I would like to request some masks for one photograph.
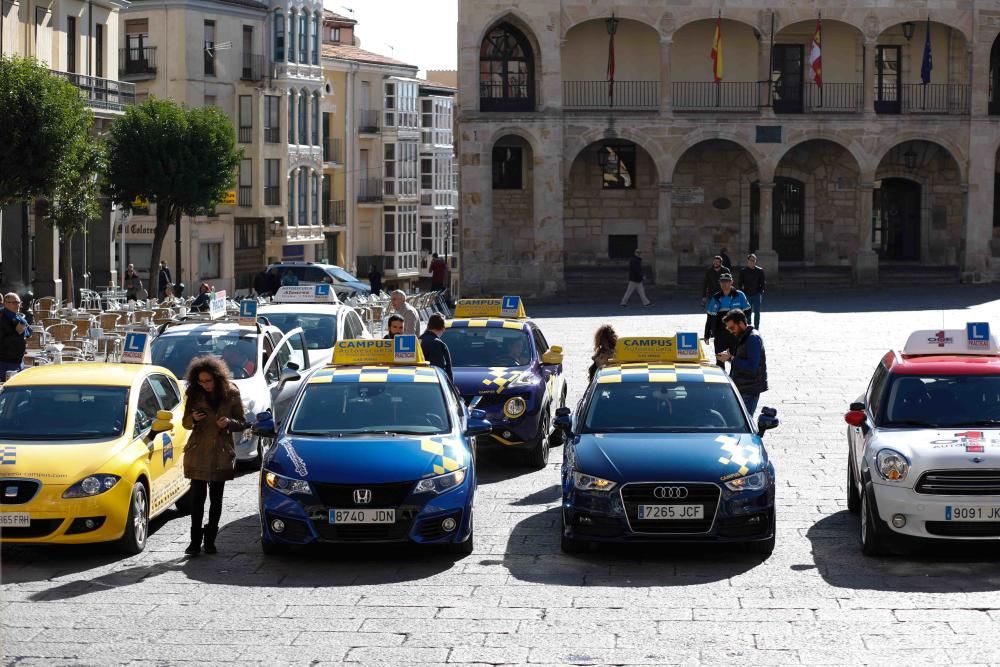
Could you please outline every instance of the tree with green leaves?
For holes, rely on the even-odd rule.
[[[212,209],[235,183],[236,170],[242,158],[242,151],[236,148],[235,132],[229,117],[213,107],[187,109],[169,100],[151,99],[130,109],[113,122],[108,135],[108,164],[107,190],[113,201],[130,209],[133,200],[140,198],[156,204],[156,218],[149,271],[151,285],[157,275],[163,242],[171,225],[179,225],[181,215],[196,215]],[[176,281],[180,282],[181,268],[179,258],[175,258]]]

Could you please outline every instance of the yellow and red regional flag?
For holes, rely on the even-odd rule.
[[[817,86],[822,86],[822,66],[821,43],[821,19],[818,19],[812,41],[810,45],[809,60],[810,65],[813,75],[813,80]]]
[[[723,79],[723,55],[722,44],[721,21],[721,14],[717,19],[711,54],[711,59],[713,63],[713,74],[715,83],[720,83]]]

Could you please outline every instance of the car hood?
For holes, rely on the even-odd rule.
[[[278,474],[310,481],[334,483],[387,483],[409,481],[446,473],[471,464],[471,454],[461,439],[455,436],[401,437],[387,437],[379,435],[330,438],[283,436],[267,453],[263,467]]]
[[[112,440],[63,440],[49,445],[45,441],[0,439],[0,477],[25,477],[38,479],[48,485],[72,485],[88,475],[98,472],[116,474],[122,474],[118,464],[113,459],[125,449],[130,441],[123,436]]]
[[[582,434],[574,446],[575,470],[621,483],[643,481],[690,481],[719,482],[754,473],[767,465],[766,453],[758,436],[752,434],[682,433],[616,434]]]
[[[489,395],[511,393],[510,382],[525,374],[531,375],[530,367],[462,367],[453,369],[453,380],[461,395],[468,399],[480,395]]]
[[[896,450],[908,458],[912,465],[911,473],[918,473],[929,469],[969,467],[1000,468],[1000,429],[970,427],[945,429],[879,429],[869,445],[869,450],[873,456],[880,450],[887,448]]]

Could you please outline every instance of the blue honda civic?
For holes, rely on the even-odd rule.
[[[567,433],[562,470],[562,550],[569,553],[582,551],[593,542],[745,542],[751,551],[767,555],[773,551],[775,540],[775,472],[761,438],[764,431],[778,425],[774,410],[766,407],[755,425],[729,377],[709,360],[695,334],[681,334],[671,338],[620,338],[612,363],[599,371],[581,401],[574,419],[567,408],[557,411],[556,426]]]

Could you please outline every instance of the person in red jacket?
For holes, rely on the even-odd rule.
[[[447,268],[446,263],[437,253],[434,253],[429,268],[431,275],[431,291],[443,291],[445,288],[445,276]]]

